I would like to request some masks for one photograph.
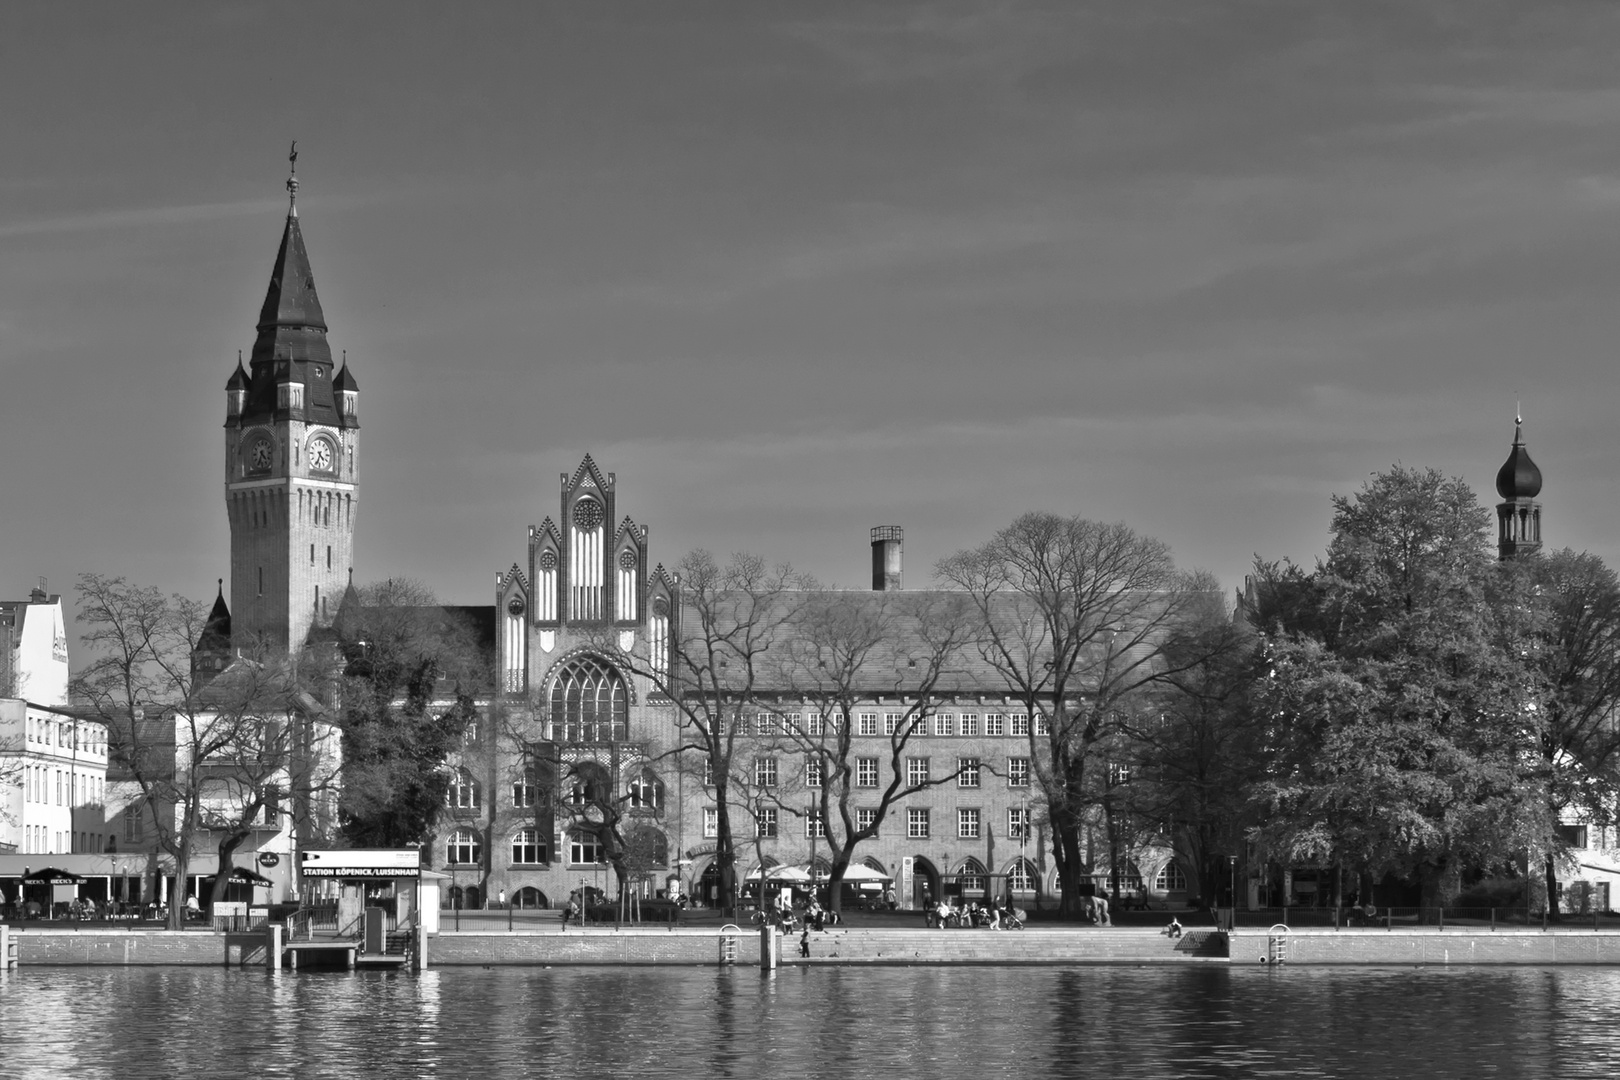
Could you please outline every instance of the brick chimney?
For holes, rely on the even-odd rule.
[[[902,552],[903,530],[898,526],[879,526],[871,529],[872,565],[872,587],[874,591],[899,591],[902,586]]]

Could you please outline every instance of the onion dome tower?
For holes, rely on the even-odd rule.
[[[1516,416],[1515,435],[1510,455],[1497,474],[1496,488],[1503,501],[1496,506],[1499,525],[1499,558],[1505,560],[1537,552],[1541,546],[1541,508],[1536,499],[1542,487],[1542,474],[1528,454],[1522,438],[1522,417]]]

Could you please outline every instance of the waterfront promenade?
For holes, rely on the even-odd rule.
[[[1231,938],[1196,926],[1175,940],[1148,926],[1099,927],[1038,925],[1027,930],[927,929],[916,922],[894,920],[884,924],[850,925],[809,933],[809,957],[799,957],[800,935],[777,936],[781,966],[874,965],[1255,965],[1282,957],[1289,966],[1346,965],[1620,965],[1620,930],[1453,927],[1289,929],[1281,946],[1267,928],[1241,927]],[[762,948],[759,930],[749,925],[726,932],[720,923],[677,926],[562,926],[557,919],[508,921],[503,913],[479,913],[428,938],[428,967],[473,967],[622,964],[639,965],[758,965]],[[266,934],[84,928],[33,922],[10,928],[19,965],[259,965],[266,962]]]

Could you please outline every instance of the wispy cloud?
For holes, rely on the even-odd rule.
[[[264,215],[281,201],[277,200],[256,199],[240,201],[92,211],[76,214],[0,224],[0,238],[139,229]]]

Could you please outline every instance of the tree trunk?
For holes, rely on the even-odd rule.
[[[1544,860],[1544,878],[1546,894],[1546,907],[1549,920],[1556,921],[1560,920],[1560,911],[1556,875],[1556,855],[1550,849]],[[1526,881],[1526,892],[1528,897],[1530,883]]]
[[[189,864],[190,846],[189,837],[182,837],[174,852],[175,858],[175,884],[169,895],[168,925],[170,930],[179,930],[183,928],[183,921],[186,913],[187,883],[189,875]]]
[[[1079,828],[1077,823],[1053,821],[1054,851],[1058,865],[1061,891],[1058,915],[1063,918],[1077,918],[1080,910],[1082,861],[1080,855]]]
[[[218,846],[218,869],[209,895],[208,904],[212,905],[224,901],[228,885],[227,879],[233,867],[233,857],[247,837],[247,833],[233,832],[222,836]]]

